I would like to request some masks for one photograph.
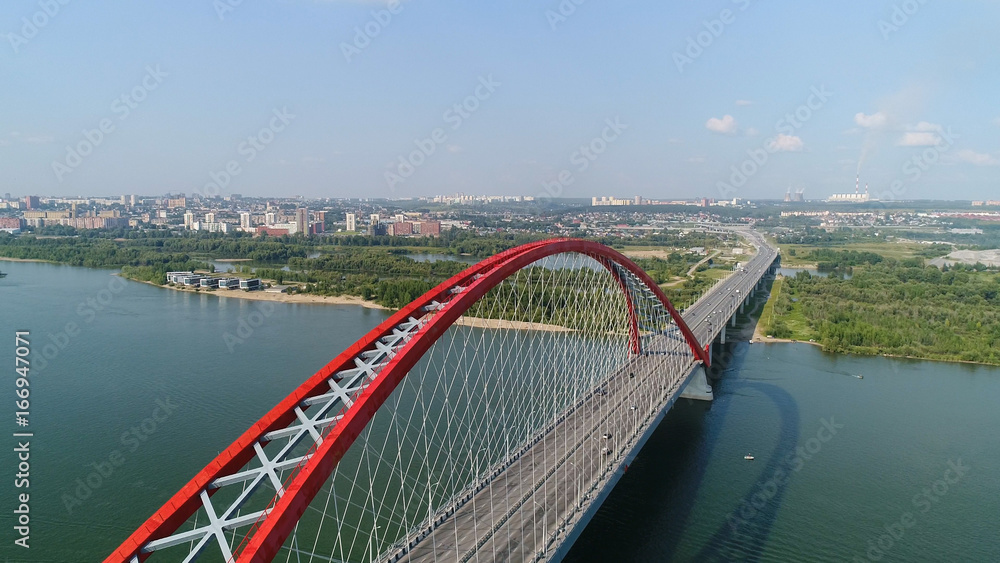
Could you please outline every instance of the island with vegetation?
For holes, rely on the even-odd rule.
[[[918,248],[907,258],[890,257],[878,253],[847,250],[819,249],[800,256],[803,261],[815,264],[829,276],[813,275],[805,271],[775,280],[770,300],[762,312],[758,332],[772,338],[816,342],[829,352],[893,356],[1000,365],[1000,273],[981,264],[938,267],[928,265]],[[938,254],[940,249],[924,248],[924,255]]]
[[[14,259],[39,260],[85,267],[120,269],[122,277],[167,287],[166,271],[216,272],[213,262],[227,259],[235,276],[260,278],[273,285],[286,286],[291,295],[324,297],[351,296],[391,309],[398,309],[469,266],[471,262],[540,238],[545,235],[505,234],[480,235],[473,232],[455,230],[442,233],[441,237],[420,239],[384,236],[282,237],[254,237],[242,234],[177,233],[163,230],[112,232],[88,231],[72,232],[65,229],[15,237],[0,232],[0,256]],[[742,245],[738,235],[712,234],[694,231],[662,231],[637,238],[602,237],[590,239],[616,248],[629,255],[661,285],[678,307],[686,307],[719,278],[732,270],[733,257],[723,261],[716,249]],[[429,252],[465,260],[417,261],[407,255]],[[543,314],[536,322],[555,323],[557,307],[545,305],[542,310],[552,310],[552,315]],[[689,251],[696,247],[704,248],[708,256]],[[191,289],[200,292],[217,290]]]

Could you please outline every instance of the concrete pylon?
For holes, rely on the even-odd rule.
[[[705,365],[696,367],[687,384],[681,394],[681,398],[706,401],[714,401],[714,395],[711,387],[708,382]]]

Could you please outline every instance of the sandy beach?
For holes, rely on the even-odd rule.
[[[367,301],[360,297],[347,295],[335,296],[325,296],[306,294],[271,293],[264,291],[221,290],[217,289],[211,291],[188,288],[180,286],[160,285],[152,282],[136,280],[128,280],[151,285],[155,287],[186,293],[215,296],[221,298],[229,298],[287,303],[326,305],[345,305],[360,306],[374,309],[391,310],[373,301]],[[477,328],[498,329],[529,330],[535,331],[564,333],[574,331],[565,327],[536,323],[479,318],[462,316],[453,324],[457,325]]]
[[[510,321],[494,319],[487,319],[462,316],[454,324],[463,326],[480,328],[497,329],[529,330],[560,333],[573,332],[575,330],[555,325],[551,325],[518,321]]]
[[[373,309],[389,310],[385,307],[372,301],[367,301],[360,297],[347,295],[335,296],[325,296],[309,294],[298,294],[274,293],[263,291],[250,291],[222,289],[206,290],[190,288],[179,286],[162,285],[151,282],[131,279],[129,281],[144,283],[156,287],[181,292],[215,296],[221,298],[230,298],[250,300],[305,304],[348,305],[362,306]]]
[[[789,339],[769,338],[765,336],[760,336],[756,333],[753,338],[753,342],[758,343],[798,343],[807,344],[815,346],[822,347],[822,344],[816,342],[812,342],[799,340]]]
[[[6,257],[0,257],[0,261],[19,262],[26,262],[49,263],[54,263],[56,262],[51,262],[47,260],[37,259],[25,259]]]

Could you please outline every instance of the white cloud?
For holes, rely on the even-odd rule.
[[[863,113],[859,113],[855,115],[854,120],[856,124],[864,128],[869,129],[882,128],[887,122],[887,117],[883,112],[878,112],[871,115],[867,115]]]
[[[804,143],[800,137],[780,134],[771,141],[771,147],[778,152],[795,152],[802,151],[804,147]]]
[[[751,137],[755,136],[759,134],[758,130],[754,128],[748,128],[745,133],[746,135]]]
[[[1000,165],[1000,160],[990,154],[982,153],[967,149],[965,149],[955,153],[958,160],[979,166],[995,166]]]
[[[54,142],[54,137],[46,135],[34,135],[22,136],[22,133],[18,131],[9,132],[9,137],[12,138],[14,142],[18,143],[35,144],[48,144]],[[11,141],[6,139],[0,140],[0,145],[9,145]]]
[[[912,127],[911,130],[921,132],[943,132],[943,128],[939,125],[926,122],[919,122],[916,126]]]
[[[897,143],[897,146],[908,147],[924,147],[935,146],[939,144],[941,139],[935,132],[906,132]]]
[[[735,118],[730,115],[726,115],[722,118],[711,118],[706,123],[706,128],[714,132],[725,134],[734,134],[737,129],[737,124]]]
[[[753,104],[753,102],[749,100],[738,100],[734,103],[738,106],[749,106]]]
[[[942,142],[943,127],[937,124],[922,121],[913,126],[907,127],[906,131],[897,143],[897,146],[912,147],[921,147],[936,146]]]

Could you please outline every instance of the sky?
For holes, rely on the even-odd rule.
[[[429,0],[177,0],[169,2],[5,0],[0,7],[0,193],[52,195],[186,194],[272,196],[405,198],[450,193],[574,197],[718,198],[781,199],[789,188],[816,199],[854,191],[857,175],[881,199],[1000,199],[1000,0],[850,0],[819,2],[742,0],[678,1],[547,0],[536,2]]]

